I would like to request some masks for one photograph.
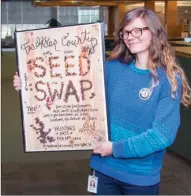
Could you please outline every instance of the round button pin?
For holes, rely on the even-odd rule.
[[[142,88],[139,92],[139,96],[142,100],[146,100],[150,98],[151,94],[151,93],[150,89],[146,88]]]

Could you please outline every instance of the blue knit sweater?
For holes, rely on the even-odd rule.
[[[160,181],[160,171],[162,167],[163,158],[165,154],[165,149],[172,144],[175,139],[180,123],[180,110],[181,88],[181,77],[177,75],[178,89],[174,99],[171,98],[171,86],[168,80],[164,69],[161,68],[157,70],[159,78],[159,83],[151,90],[152,82],[151,75],[149,70],[143,70],[136,67],[133,62],[129,64],[123,64],[116,60],[112,60],[106,63],[105,80],[106,78],[106,89],[108,112],[108,122],[110,141],[112,141],[113,155],[106,157],[102,157],[99,155],[92,155],[90,163],[90,167],[111,177],[127,183],[143,186],[153,185]]]

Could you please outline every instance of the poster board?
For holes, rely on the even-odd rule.
[[[20,93],[22,114],[23,136],[25,152],[59,151],[70,150],[88,150],[92,149],[94,143],[108,140],[107,120],[105,95],[104,76],[104,44],[103,23],[93,23],[91,24],[86,24],[53,28],[32,30],[15,32],[18,72],[22,82],[22,88]]]

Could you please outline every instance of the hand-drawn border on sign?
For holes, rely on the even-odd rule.
[[[103,69],[103,79],[104,85],[105,101],[106,119],[107,132],[106,133],[106,140],[110,139],[109,138],[108,129],[108,121],[109,121],[107,113],[108,109],[106,99],[107,101],[107,96],[105,86],[105,76],[104,78],[105,69],[104,65],[106,60],[105,55],[105,47],[104,28],[104,22],[96,22],[94,23],[86,23],[71,25],[65,25],[60,27],[56,27],[50,28],[53,29],[57,29],[65,27],[80,26],[98,24],[100,24],[101,34],[101,43],[103,44],[99,45],[102,47],[102,53],[103,65],[102,63]],[[72,151],[76,151],[76,149],[74,150],[66,150],[48,151],[27,151],[26,148],[26,144],[25,137],[26,139],[25,132],[25,128],[24,123],[25,125],[24,118],[23,106],[22,103],[23,103],[22,99],[21,90],[19,90],[19,94],[21,113],[21,118],[23,141],[24,152],[26,153],[30,153],[49,152],[57,152]],[[49,28],[45,27],[47,28],[33,29],[23,30],[14,32],[15,48],[16,54],[17,70],[18,76],[20,76],[19,63],[19,54],[17,40],[17,33],[24,32],[34,31],[50,29]],[[78,150],[77,148],[77,151],[82,151],[86,150],[87,152],[87,149],[82,149]]]

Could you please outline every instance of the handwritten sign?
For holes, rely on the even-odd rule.
[[[23,126],[25,149],[26,152],[42,151],[82,150],[92,149],[94,143],[100,141],[104,141],[108,139],[107,128],[107,122],[105,96],[103,66],[103,44],[102,23],[91,24],[45,29],[26,31],[15,32],[18,69],[22,82],[21,99],[23,122]]]

